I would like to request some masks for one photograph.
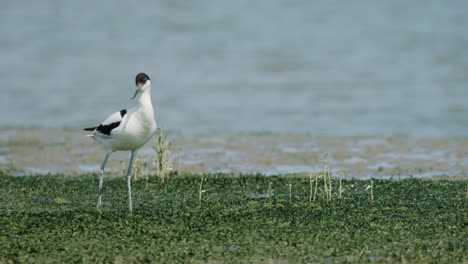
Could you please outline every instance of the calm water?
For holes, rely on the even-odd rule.
[[[468,1],[372,1],[222,1],[167,1],[3,1],[0,5],[0,75],[1,85],[0,108],[0,127],[79,127],[93,125],[103,120],[109,114],[134,103],[128,98],[133,94],[134,76],[139,71],[146,71],[153,79],[153,100],[159,125],[168,130],[195,133],[262,131],[277,133],[303,133],[333,135],[397,135],[423,137],[468,137]]]

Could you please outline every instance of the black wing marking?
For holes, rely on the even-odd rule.
[[[84,128],[85,131],[93,131],[98,127],[91,127],[89,128]]]
[[[110,135],[110,134],[112,130],[120,125],[121,121],[117,121],[119,122],[115,122],[105,125],[100,124],[96,129],[99,132],[106,135]]]
[[[124,109],[120,111],[120,114],[122,118],[127,114],[127,110],[125,109]]]

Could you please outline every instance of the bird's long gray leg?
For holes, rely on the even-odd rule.
[[[130,158],[129,165],[126,177],[127,179],[128,194],[129,202],[129,211],[132,212],[132,202],[131,185],[131,173],[133,161],[134,159],[135,151],[132,151],[131,154]]]
[[[97,205],[97,210],[99,211],[101,210],[102,202],[102,190],[103,182],[104,170],[107,162],[110,155],[110,153],[107,153],[103,162],[101,166],[101,168],[99,180],[99,195]]]

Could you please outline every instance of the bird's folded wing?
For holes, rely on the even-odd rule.
[[[118,128],[122,121],[126,113],[126,111],[122,110],[123,111],[116,112],[103,121],[99,126],[97,126],[94,133],[98,133],[103,135],[110,136],[112,131],[116,128]]]

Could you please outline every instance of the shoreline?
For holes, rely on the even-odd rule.
[[[431,178],[443,176],[444,178],[467,179],[468,165],[468,157],[465,150],[468,149],[468,139],[417,138],[378,136],[321,136],[294,134],[279,134],[260,132],[232,134],[221,133],[205,134],[193,134],[170,133],[167,138],[172,142],[171,159],[174,170],[183,173],[216,173],[253,174],[258,173],[266,175],[291,174],[307,174],[311,171],[321,170],[321,160],[326,153],[332,174],[336,176],[342,172],[346,178],[364,179],[369,178],[383,179],[390,178]],[[68,174],[75,175],[98,172],[104,153],[97,143],[86,137],[86,133],[77,129],[29,128],[0,128],[0,171],[14,171],[19,175]],[[108,174],[118,174],[126,165],[128,153],[123,152],[112,154],[108,166]],[[154,137],[145,147],[140,150],[139,154],[150,166],[154,158]]]

